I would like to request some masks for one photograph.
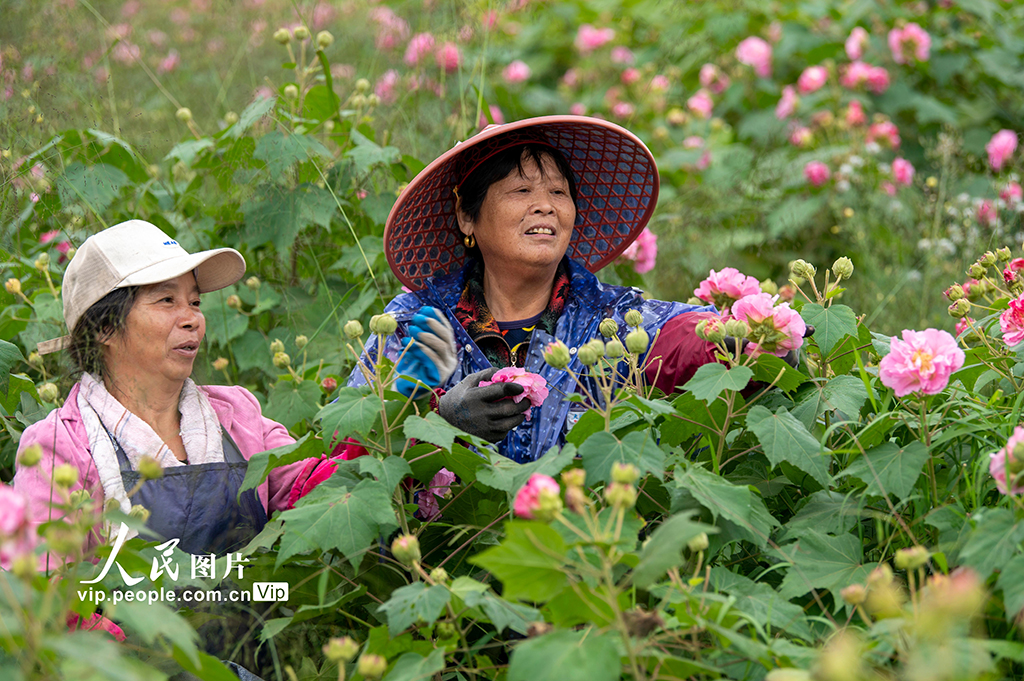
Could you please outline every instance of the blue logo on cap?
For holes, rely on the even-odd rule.
[[[168,246],[177,246],[178,242],[174,240],[169,240],[164,242],[163,241],[163,245]]]

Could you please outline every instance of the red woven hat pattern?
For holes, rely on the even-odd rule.
[[[404,190],[389,215],[384,234],[385,254],[394,273],[411,291],[423,288],[425,278],[453,272],[465,262],[465,250],[456,220],[453,187],[497,150],[527,142],[539,142],[559,148],[571,166],[577,185],[577,217],[568,255],[584,263],[592,273],[609,263],[633,242],[648,222],[658,200],[658,175],[652,155],[640,140],[621,127],[603,120],[574,116],[548,116],[491,127],[451,149],[425,168]]]

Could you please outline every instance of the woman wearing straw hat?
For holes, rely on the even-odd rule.
[[[696,323],[715,314],[713,308],[644,299],[638,289],[603,284],[592,274],[616,258],[635,240],[649,220],[657,203],[658,175],[652,155],[638,138],[613,123],[585,117],[551,116],[492,126],[443,154],[416,177],[402,193],[388,218],[383,239],[391,269],[410,291],[395,298],[386,308],[400,321],[397,334],[388,337],[382,350],[390,359],[400,356],[409,318],[425,304],[443,312],[455,330],[456,370],[441,385],[436,405],[441,416],[467,432],[498,443],[501,453],[521,463],[533,460],[564,440],[570,403],[562,397],[575,391],[569,372],[546,365],[542,349],[557,338],[571,349],[570,370],[584,374],[575,350],[597,335],[602,318],[613,318],[624,331],[624,315],[630,308],[641,311],[645,331],[658,339],[649,353],[648,381],[669,393],[690,378],[700,365],[714,360],[713,346],[694,335]],[[531,420],[524,422],[528,402],[503,399],[523,392],[518,384],[502,383],[480,387],[499,367],[519,366],[546,378],[550,394]],[[379,353],[379,338],[371,338],[366,347],[370,358]],[[355,386],[365,380],[357,367],[349,382]]]

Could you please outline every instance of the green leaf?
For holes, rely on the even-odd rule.
[[[503,583],[503,597],[510,599],[521,599],[536,602],[544,602],[556,596],[566,585],[568,579],[562,569],[566,549],[564,541],[557,531],[542,522],[516,520],[505,523],[505,539],[498,546],[488,549],[469,559],[469,562],[485,569]]]
[[[451,591],[463,601],[468,608],[479,608],[499,633],[509,628],[521,634],[527,634],[530,623],[541,620],[541,613],[534,608],[510,602],[494,594],[488,586],[468,577],[458,577],[451,583]]]
[[[861,513],[856,498],[825,489],[815,492],[791,519],[784,525],[785,539],[796,539],[806,530],[812,529],[829,534],[841,534],[852,529]]]
[[[787,199],[767,216],[768,236],[773,240],[786,237],[794,237],[823,207],[826,203],[822,197],[805,198],[793,196]]]
[[[621,677],[622,667],[615,633],[598,634],[590,628],[582,631],[556,631],[518,644],[512,653],[508,673],[508,681],[616,681]]]
[[[714,400],[725,390],[740,390],[746,387],[753,375],[753,371],[749,367],[739,366],[729,369],[725,365],[713,362],[701,366],[683,388],[693,394],[698,400],[709,401]]]
[[[709,404],[698,400],[689,392],[685,392],[674,399],[672,404],[676,415],[666,418],[659,428],[662,442],[671,447],[675,447],[697,434],[719,428],[720,424],[724,423],[727,407],[724,401],[717,400]]]
[[[864,455],[853,462],[842,474],[852,476],[868,484],[866,494],[884,496],[892,493],[898,498],[904,498],[908,496],[920,475],[929,455],[927,447],[921,441],[914,441],[903,447],[895,443],[886,443],[868,451]]]
[[[641,477],[649,473],[659,477],[663,475],[665,454],[652,437],[649,430],[629,432],[621,441],[609,432],[603,431],[596,433],[587,439],[579,448],[579,454],[583,461],[583,466],[587,474],[586,478],[589,485],[610,480],[612,465],[618,462],[632,464],[639,469]]]
[[[265,162],[269,176],[276,180],[284,175],[293,164],[314,156],[319,156],[323,158],[330,158],[330,153],[318,142],[314,138],[279,130],[275,130],[259,138],[253,156],[257,159]]]
[[[194,647],[198,639],[197,633],[181,615],[163,603],[133,602],[124,601],[117,606],[117,619],[130,634],[136,634],[147,644],[152,644],[162,638],[183,649]]]
[[[266,98],[258,98],[246,107],[239,116],[239,120],[227,130],[228,137],[239,138],[260,119],[273,109],[276,102],[276,97],[270,97]]]
[[[218,291],[205,294],[203,302],[203,310],[206,321],[206,337],[209,342],[220,347],[226,351],[233,341],[244,335],[248,328],[248,318],[226,304],[227,298],[236,292],[233,286]]]
[[[693,512],[676,514],[664,522],[655,530],[640,552],[640,560],[633,573],[633,581],[639,588],[646,588],[653,584],[671,568],[685,563],[681,553],[690,540],[703,533],[713,533],[719,531],[715,528],[693,521]]]
[[[573,584],[572,589],[565,589],[557,596],[546,604],[543,609],[543,620],[561,628],[571,628],[587,624],[598,627],[606,627],[615,624],[616,613],[609,602],[612,598],[605,587],[599,586],[592,588],[584,582]],[[628,610],[632,605],[627,595],[619,592],[618,599],[622,611]]]
[[[428,412],[425,417],[411,415],[404,422],[404,433],[407,438],[429,443],[446,450],[450,450],[456,438],[462,437],[465,433],[445,420],[434,412]]]
[[[406,653],[401,656],[384,678],[384,681],[424,681],[433,677],[445,667],[445,652],[442,647],[434,650],[426,657],[413,652]]]
[[[861,408],[868,397],[867,389],[862,379],[856,376],[847,375],[835,377],[822,384],[817,382],[806,385],[799,390],[796,396],[797,405],[793,409],[792,414],[803,423],[805,427],[811,428],[825,411],[838,411],[847,418],[856,420]]]
[[[253,454],[249,460],[244,479],[239,492],[254,488],[266,480],[271,470],[277,467],[287,465],[310,457],[317,456],[322,452],[321,445],[314,437],[312,433],[308,433],[292,444]]]
[[[775,555],[791,564],[779,589],[780,596],[787,599],[797,597],[819,587],[832,591],[837,604],[841,604],[839,591],[850,584],[863,582],[870,571],[875,567],[875,563],[863,564],[862,544],[858,538],[850,534],[836,536],[826,535],[814,530],[808,530],[796,542],[770,551]]]
[[[4,340],[0,340],[0,393],[6,396],[8,392],[10,372],[12,368],[24,359],[21,350],[15,345]]]
[[[785,392],[791,392],[810,379],[809,377],[792,367],[780,358],[763,352],[756,360],[753,365],[753,379],[762,383],[769,384],[778,379],[775,385]]]
[[[242,233],[243,241],[253,248],[271,243],[279,252],[285,252],[291,247],[299,233],[313,223],[328,228],[337,206],[329,192],[314,185],[301,185],[293,189],[276,186],[266,186],[253,200],[243,203],[240,208],[245,218],[245,227]]]
[[[963,564],[976,570],[982,579],[986,579],[997,569],[1001,569],[1016,554],[1021,542],[1024,538],[1024,523],[1017,522],[1012,512],[1004,508],[984,508],[974,516],[980,516],[960,554],[960,559]]]
[[[714,518],[723,518],[736,526],[744,538],[761,547],[766,547],[771,530],[779,524],[770,514],[759,496],[747,486],[735,485],[724,478],[693,464],[684,464],[685,470],[676,470],[676,486],[690,493],[697,503],[709,510]],[[674,502],[672,511],[678,510]]]
[[[407,461],[400,456],[389,456],[382,461],[373,456],[363,456],[358,459],[359,468],[361,473],[365,474],[369,473],[385,486],[389,493],[393,492],[396,486],[407,476],[411,475],[412,471]]]
[[[77,205],[81,201],[89,209],[98,214],[103,214],[125,186],[130,183],[129,178],[118,168],[103,163],[88,166],[75,162],[68,166],[58,181],[57,186],[62,205],[67,208]]]
[[[335,499],[306,505],[285,511],[279,516],[284,522],[284,532],[275,566],[276,570],[290,557],[298,553],[319,550],[323,551],[339,549],[353,566],[358,566],[364,553],[381,534],[386,534],[397,527],[395,513],[392,507],[390,491],[381,483],[371,480],[364,480],[350,491],[346,491]]]
[[[386,614],[389,630],[398,634],[419,621],[431,626],[449,602],[451,595],[447,588],[440,585],[428,586],[423,582],[416,582],[394,590],[389,600],[377,608],[379,613]]]
[[[269,390],[268,403],[263,415],[284,425],[290,429],[303,420],[312,421],[320,407],[319,403],[323,393],[318,385],[313,380],[305,380],[300,383],[292,381],[279,381]]]
[[[344,155],[355,163],[356,172],[361,175],[365,173],[375,165],[396,163],[401,159],[400,149],[391,146],[381,147],[354,129],[351,136],[355,146]]]
[[[477,470],[476,479],[482,484],[493,489],[501,490],[511,495],[516,493],[528,480],[533,474],[538,473],[555,477],[571,464],[577,452],[576,447],[571,444],[567,444],[560,449],[556,445],[537,460],[526,464],[520,464],[502,455],[493,454],[489,463]]]
[[[805,617],[802,608],[781,597],[779,593],[768,584],[754,581],[723,567],[715,567],[711,569],[710,584],[718,591],[727,593],[736,598],[735,608],[750,618],[770,634],[773,627],[800,637],[808,641],[813,641],[814,637]]]
[[[176,145],[167,153],[163,160],[168,161],[178,160],[190,168],[196,156],[203,150],[214,146],[213,140],[209,138],[200,138],[202,139],[187,140]]]
[[[1001,567],[997,587],[1003,591],[1003,598],[1007,621],[1013,623],[1024,607],[1024,554],[1017,554]]]
[[[853,310],[846,306],[833,304],[830,308],[825,308],[818,304],[805,304],[799,312],[806,323],[815,327],[813,337],[826,357],[846,336],[858,336],[857,321]]]
[[[792,414],[783,407],[773,414],[765,407],[757,405],[750,409],[747,418],[747,425],[757,436],[761,443],[766,456],[773,465],[778,465],[785,461],[808,474],[823,487],[827,487],[830,480],[829,469],[829,456],[822,456],[822,446]]]
[[[321,422],[326,444],[350,436],[368,434],[383,410],[383,404],[378,396],[372,393],[369,386],[347,387],[340,389],[334,401],[322,409],[315,419]]]
[[[260,641],[265,642],[273,638],[283,631],[292,621],[293,617],[284,617],[267,620],[260,632]]]

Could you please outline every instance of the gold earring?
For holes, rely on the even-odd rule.
[[[475,238],[472,234],[469,234],[464,237],[463,241],[466,248],[471,248],[475,247],[476,243]]]

